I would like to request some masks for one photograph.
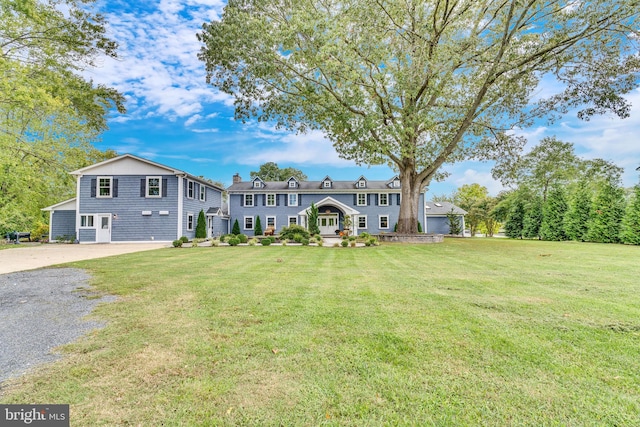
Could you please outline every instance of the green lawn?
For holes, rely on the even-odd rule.
[[[121,297],[118,302],[100,306],[93,316],[107,321],[109,326],[63,349],[67,357],[4,391],[2,403],[71,403],[71,425],[310,425],[489,425],[632,426],[640,423],[640,247],[491,239],[453,239],[437,245],[386,245],[368,248],[347,248],[275,246],[165,249],[73,264],[93,271],[96,288]]]

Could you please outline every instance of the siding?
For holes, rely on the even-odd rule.
[[[193,198],[188,198],[188,179],[183,180],[184,191],[183,208],[182,231],[181,236],[185,236],[191,239],[195,237],[195,230],[197,225],[197,221],[199,213],[202,209],[206,213],[210,207],[222,207],[222,193],[218,190],[206,186],[205,201],[200,201],[199,194],[200,183],[194,181],[195,189]],[[187,230],[188,220],[188,214],[193,214],[194,218],[192,230]],[[226,230],[221,234],[226,234]],[[175,234],[175,225],[174,227],[174,236]]]
[[[73,210],[58,210],[53,212],[52,219],[50,240],[55,240],[68,239],[75,240],[76,236],[76,212]]]

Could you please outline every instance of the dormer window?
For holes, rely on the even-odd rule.
[[[259,181],[254,181],[253,186],[255,188],[260,188],[262,187],[262,183]]]
[[[400,186],[400,180],[397,179],[392,182],[392,186],[395,188],[399,188]]]
[[[332,181],[327,180],[323,181],[323,188],[331,188],[331,182]]]
[[[366,181],[363,179],[362,179],[358,181],[358,188],[366,188]]]
[[[296,183],[297,184],[295,180],[290,180],[288,184],[288,187],[291,188],[295,188],[297,187]]]

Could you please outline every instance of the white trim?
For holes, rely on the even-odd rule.
[[[243,229],[246,230],[254,230],[255,228],[255,220],[254,216],[244,216],[243,219]],[[251,228],[247,228],[246,226],[247,224],[246,220],[250,218],[251,220]]]
[[[194,215],[195,214],[191,212],[187,212],[187,218],[186,227],[186,231],[193,231],[195,227],[194,226],[195,219]],[[191,216],[191,225],[189,225],[189,219]]]
[[[368,220],[367,215],[357,215],[356,218],[356,227],[359,229],[368,229]],[[364,218],[364,226],[360,226],[360,224],[359,222],[360,218]]]
[[[389,214],[385,214],[383,215],[378,215],[378,228],[382,230],[385,229],[385,230],[390,228]],[[382,227],[381,221],[383,217],[386,217],[387,222],[387,226],[386,227]]]
[[[206,191],[207,187],[201,184],[200,183],[199,200],[202,201],[206,201]]]
[[[177,223],[177,230],[176,239],[180,238],[182,234],[183,220],[184,198],[184,176],[177,176],[178,182],[178,200]]]
[[[96,229],[96,215],[92,214],[81,214],[80,217],[80,221],[79,228],[82,229]],[[91,219],[91,225],[82,225],[82,218],[86,216],[86,221],[87,223],[90,217]]]
[[[265,199],[265,206],[268,207],[276,207],[277,205],[277,194],[273,193],[267,193],[264,195]],[[269,204],[269,196],[273,196],[273,204]]]
[[[77,240],[79,239],[79,235],[80,213],[80,202],[81,200],[79,196],[80,196],[80,187],[82,176],[80,173],[78,176],[77,174],[77,183],[76,187],[77,187],[76,191],[77,199],[76,207],[75,234],[76,234],[75,239]],[[51,239],[51,235],[50,233],[50,237]]]
[[[113,176],[97,176],[96,179],[96,198],[113,198]],[[108,179],[109,181],[109,195],[101,195],[100,192],[101,187],[100,182],[102,180],[106,180]]]
[[[288,216],[287,221],[288,226],[292,225],[293,224],[298,224],[298,217],[296,216]],[[292,218],[294,221],[295,222],[291,222]]]
[[[290,206],[298,206],[299,202],[299,194],[297,193],[288,193],[286,194],[287,200],[287,205]],[[295,196],[295,203],[291,203],[291,197],[294,196]]]
[[[162,186],[162,177],[160,176],[148,176],[146,177],[145,186],[145,198],[161,198],[163,189]],[[158,181],[158,195],[151,195],[149,194],[150,186],[149,181],[152,179],[157,179]]]
[[[357,193],[356,200],[356,206],[368,206],[367,201],[367,193]],[[364,201],[362,204],[360,198],[362,197],[360,196],[364,196]]]
[[[242,194],[243,200],[243,207],[255,207],[255,194],[253,193],[244,193]],[[247,196],[251,196],[251,204],[247,204]]]
[[[378,193],[378,206],[389,206],[389,193]],[[386,203],[384,204],[381,203],[381,196],[384,196],[382,195],[386,196]]]
[[[269,227],[269,218],[273,218],[273,226],[274,230],[277,230],[277,217],[274,215],[268,215],[270,216],[265,216],[265,226],[268,227]]]
[[[316,207],[320,208],[326,205],[331,205],[336,207],[342,211],[346,215],[355,215],[360,214],[360,212],[345,204],[333,198],[333,197],[328,196],[323,199],[315,203]],[[307,210],[311,207],[308,207],[297,213],[302,217],[307,217]]]
[[[195,197],[195,183],[193,180],[189,179],[187,179],[187,196],[186,194],[187,199],[194,199]]]

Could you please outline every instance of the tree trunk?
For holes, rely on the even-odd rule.
[[[418,178],[417,173],[411,167],[400,170],[401,190],[401,199],[398,223],[397,232],[403,234],[418,234],[418,218],[420,194],[422,190],[423,184],[422,180]]]

